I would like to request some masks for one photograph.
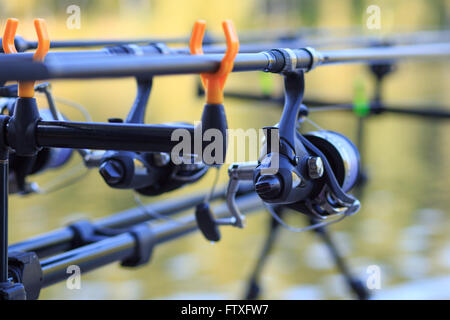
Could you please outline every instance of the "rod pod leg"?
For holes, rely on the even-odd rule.
[[[9,154],[7,148],[4,146],[0,146],[0,182],[1,186],[0,193],[0,268],[0,300],[25,300],[26,296],[24,286],[20,283],[14,283],[9,280],[8,269],[8,189],[9,159],[8,161]],[[0,127],[2,129],[7,120],[7,117],[1,117],[0,121],[2,124]]]
[[[346,260],[344,258],[339,251],[327,228],[325,227],[321,227],[313,230],[318,235],[328,248],[331,255],[335,264],[340,272],[343,276],[345,280],[347,285],[357,299],[361,300],[365,300],[369,299],[370,295],[368,291],[361,280],[355,277],[351,272]],[[310,221],[311,225],[317,224],[318,222],[312,218]]]
[[[260,276],[272,250],[278,235],[280,229],[280,225],[275,219],[271,217],[267,236],[260,252],[253,270],[250,274],[247,284],[246,293],[245,291],[244,299],[249,300],[255,300],[261,297],[261,293]],[[281,216],[284,210],[280,207],[274,208],[274,209],[279,216]]]

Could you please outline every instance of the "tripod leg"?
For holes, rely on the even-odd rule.
[[[361,199],[368,179],[367,173],[364,161],[365,157],[364,150],[364,143],[365,123],[366,119],[363,117],[359,117],[358,119],[356,139],[356,146],[359,151],[361,159],[361,167],[360,172],[355,185],[354,192],[356,198]]]
[[[280,225],[275,219],[271,218],[268,233],[261,251],[258,257],[257,261],[253,270],[249,278],[245,295],[243,299],[250,300],[254,300],[259,298],[261,293],[260,276],[262,272],[266,262],[277,238],[278,233]],[[283,211],[281,207],[273,208],[280,217]]]
[[[340,253],[328,230],[324,227],[314,229],[314,232],[318,234],[321,239],[326,245],[329,250],[332,257],[338,269],[343,276],[348,286],[352,292],[358,299],[362,300],[366,300],[371,296],[361,280],[353,276],[347,263],[347,262]],[[311,220],[310,223],[315,224],[318,222],[315,220]]]

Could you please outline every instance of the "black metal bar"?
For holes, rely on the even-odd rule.
[[[173,132],[178,129],[186,129],[193,137],[194,130],[193,126],[185,125],[176,126],[162,125],[147,125],[120,123],[92,123],[57,121],[41,121],[37,123],[36,132],[36,139],[38,146],[45,147],[58,147],[80,149],[124,150],[129,151],[152,152],[170,152],[180,141],[172,141],[171,137]],[[192,151],[194,139],[192,137],[191,142]]]
[[[43,274],[43,287],[47,287],[60,281],[64,281],[67,277],[66,271],[68,266],[73,265],[77,265],[85,273],[110,263],[123,260],[130,256],[134,252],[135,238],[128,233],[124,233],[83,247],[66,252],[42,261],[41,263]],[[155,225],[151,227],[154,235],[153,242],[155,245],[164,243],[183,236],[197,230],[198,229],[194,215],[189,215],[185,217],[177,219],[177,224],[171,221]],[[259,197],[255,193],[238,198],[237,202],[242,212],[248,213],[262,208],[262,203]],[[222,218],[230,214],[229,213],[225,204],[218,206],[213,209],[217,218]]]

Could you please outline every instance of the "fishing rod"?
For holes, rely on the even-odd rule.
[[[381,64],[369,64],[370,69],[376,80],[375,91],[374,97],[371,102],[366,98],[359,95],[353,103],[334,102],[311,98],[304,98],[302,102],[309,107],[309,111],[323,111],[346,110],[351,111],[358,117],[357,140],[357,149],[362,153],[364,125],[363,124],[368,115],[377,115],[385,113],[390,113],[413,116],[423,118],[442,120],[448,119],[450,114],[445,107],[438,107],[434,106],[428,107],[421,105],[420,108],[408,106],[394,106],[384,103],[381,98],[381,83],[387,74],[393,70],[393,62],[384,62]],[[269,222],[269,229],[265,241],[253,270],[250,274],[244,298],[247,299],[256,299],[260,297],[261,293],[261,274],[276,240],[278,232],[283,223],[274,217]],[[338,268],[345,279],[348,286],[357,298],[362,299],[368,299],[369,293],[365,288],[361,281],[353,276],[346,262],[342,257],[330,234],[325,227],[321,227],[313,229],[318,235],[323,240]],[[224,91],[224,97],[231,98],[241,99],[263,103],[277,104],[282,106],[285,102],[285,96],[273,96],[269,94],[258,95],[249,93]],[[354,192],[357,196],[357,198],[361,198],[363,189],[367,180],[367,174],[362,166],[355,184]],[[200,86],[197,94],[202,95],[205,94]],[[281,217],[283,211],[277,211],[278,217]],[[319,223],[311,219],[313,225]]]
[[[91,222],[87,220],[79,220],[62,229],[56,230],[9,246],[10,273],[16,282],[22,282],[25,288],[27,299],[37,299],[42,289],[58,282],[67,280],[67,265],[78,265],[84,273],[117,261],[126,261],[131,255],[129,250],[124,250],[124,246],[131,246],[129,234],[133,234],[139,226],[142,230],[149,230],[142,224],[154,221],[162,216],[167,217],[180,214],[193,208],[204,200],[206,193],[199,193],[192,196],[186,196],[155,203],[142,207],[131,209]],[[172,220],[165,217],[166,222],[151,225],[148,239],[134,240],[133,246],[143,245],[142,241],[152,243],[139,252],[145,257],[139,261],[147,264],[155,245],[183,237],[197,230],[194,217],[184,216]],[[261,212],[263,205],[248,186],[242,185],[238,198],[238,204],[243,213]],[[225,204],[213,208],[217,217],[226,217],[227,213]],[[210,196],[212,201],[223,199],[226,194],[224,188]]]
[[[197,223],[202,231],[203,232],[205,232],[204,223],[200,222],[198,218],[198,210],[196,213],[196,219]],[[34,243],[38,242],[39,244],[39,242],[38,239],[34,239],[33,243]],[[220,215],[216,215],[218,214],[215,215],[217,219],[220,219]],[[236,191],[233,192],[233,198],[235,195]],[[53,241],[57,241],[54,239],[53,237]],[[214,220],[217,221],[219,220]],[[36,247],[35,249],[37,249]],[[234,203],[234,200],[233,201]],[[73,264],[73,261],[72,262]]]
[[[371,46],[384,43],[397,44],[429,43],[436,42],[446,42],[450,41],[450,31],[446,30],[435,30],[408,32],[400,32],[396,34],[373,36],[364,34],[347,36],[330,36],[330,33],[341,33],[346,30],[340,30],[324,28],[313,28],[303,27],[298,30],[290,30],[248,31],[240,34],[241,52],[250,52],[261,51],[280,46],[296,47],[309,46],[319,47],[342,46]],[[159,38],[115,40],[110,39],[100,40],[55,40],[51,42],[50,49],[71,49],[90,48],[131,45],[138,45],[142,46],[154,44],[178,45],[189,43],[190,37],[185,37]],[[223,42],[222,38],[206,33],[202,43],[210,48],[205,48],[205,52],[214,53],[221,53],[225,51],[225,47],[219,44]],[[23,52],[36,49],[39,42],[27,40],[20,36],[16,36],[14,42],[18,52]],[[190,48],[181,48],[175,47],[173,50],[180,53],[188,53]],[[357,30],[351,30],[353,34]],[[4,52],[1,47],[0,52]]]
[[[12,116],[4,115],[0,116],[1,126],[7,130],[1,132],[7,134],[1,138],[0,179],[2,179],[0,217],[1,237],[0,242],[0,290],[4,298],[23,298],[27,296],[23,284],[11,282],[9,278],[9,267],[7,243],[8,227],[8,184],[9,154],[11,148],[16,155],[27,158],[34,157],[43,147],[52,148],[56,144],[61,144],[66,148],[78,149],[93,148],[119,151],[128,151],[127,155],[121,154],[131,171],[126,187],[141,190],[141,176],[148,177],[150,169],[143,164],[146,159],[139,158],[140,154],[132,152],[143,152],[162,153],[172,151],[167,145],[176,130],[181,130],[189,135],[195,134],[193,126],[185,125],[141,125],[144,116],[146,102],[151,86],[151,77],[138,78],[139,90],[134,104],[127,119],[128,123],[110,123],[106,124],[76,123],[65,121],[55,121],[49,122],[43,121],[38,110],[34,94],[35,89],[34,82],[18,82],[18,95]],[[215,113],[224,107],[215,101],[208,100],[203,112],[202,127],[204,131],[222,124],[224,115]],[[39,41],[38,48],[33,56],[34,61],[42,61],[49,49],[49,42],[44,19],[35,19],[35,27]],[[14,43],[14,36],[17,29],[18,21],[13,19],[8,19],[3,40],[3,47],[6,53],[13,54],[17,53]],[[219,75],[217,79],[223,80],[232,67],[232,63],[238,47],[234,44],[234,49],[230,48],[229,56],[224,61],[225,68],[224,75]],[[182,186],[187,181],[183,181],[170,189]],[[105,178],[112,171],[104,169]],[[150,134],[142,140],[144,131]],[[107,159],[107,164],[117,160]],[[81,140],[75,137],[85,135]],[[215,77],[210,77],[209,81],[213,81]],[[115,131],[116,137],[111,139]],[[155,143],[149,143],[149,138]],[[42,134],[36,135],[39,130]]]
[[[371,114],[383,114],[388,113],[398,115],[404,115],[413,117],[417,117],[436,120],[450,119],[450,112],[447,107],[440,105],[428,104],[416,104],[412,105],[404,104],[389,104],[385,103],[381,104],[376,102],[370,102],[368,106],[368,112]],[[351,102],[328,100],[321,100],[320,98],[310,97],[305,97],[304,104],[309,106],[309,112],[340,111],[344,111],[355,112],[355,104]],[[252,101],[262,103],[273,104],[282,106],[284,102],[284,96],[266,95],[256,94],[234,91],[225,91],[224,94],[225,98]]]
[[[87,40],[55,40],[50,43],[50,49],[54,49],[94,48],[108,46],[120,46],[132,44],[137,45],[145,45],[159,43],[163,43],[173,45],[188,44],[190,40],[190,36],[184,37],[155,37],[140,39],[121,39]],[[292,40],[311,35],[318,35],[333,31],[329,29],[304,27],[299,30],[273,30],[261,32],[262,31],[253,31],[241,32],[239,37],[241,43],[250,42],[261,42],[277,40]],[[27,40],[20,36],[15,36],[14,42],[18,52],[23,52],[38,48],[38,42]],[[204,45],[209,45],[223,43],[223,39],[206,32],[203,42]],[[0,48],[0,52],[3,52],[3,48]]]
[[[50,52],[46,55],[46,59],[53,57],[65,60],[70,59],[92,57],[101,57],[113,55],[129,55],[133,56],[170,54],[171,55],[179,54],[184,55],[191,53],[189,48],[172,48],[168,46],[170,42],[161,42],[157,41],[141,45],[131,41],[122,41],[118,43],[111,42],[110,46],[97,50]],[[424,44],[436,42],[443,43],[450,42],[450,31],[427,31],[423,32],[398,35],[392,38],[380,40],[380,38],[361,37],[356,39],[365,40],[358,45],[369,46],[391,46],[395,44],[415,44],[419,43]],[[274,48],[289,48],[312,47],[320,48],[337,41],[335,37],[328,39],[321,38],[316,41],[306,41],[288,37],[275,42],[263,43],[245,43],[240,45],[240,53],[256,53],[262,51],[268,51]],[[13,55],[3,56],[4,62],[29,62],[33,61],[31,53],[22,53],[17,55]],[[213,45],[209,42],[204,37],[203,43],[208,43],[203,48],[203,53],[218,54],[222,54],[227,48],[221,45]],[[50,44],[57,45],[53,42]],[[359,44],[355,42],[355,45]]]
[[[31,81],[57,79],[75,79],[148,76],[184,74],[213,73],[217,71],[224,55],[210,54],[183,56],[164,55],[160,56],[131,56],[86,57],[79,59],[65,59],[54,54],[43,62],[17,61],[0,56],[0,66],[2,70],[0,81]],[[233,72],[252,71],[263,71],[275,73],[298,69],[310,70],[316,67],[334,64],[372,62],[383,62],[387,60],[446,58],[450,55],[450,43],[436,43],[432,44],[389,47],[380,47],[338,50],[318,51],[312,48],[290,49],[275,49],[258,53],[242,53],[237,55],[234,61]],[[13,59],[18,55],[12,55]]]
[[[82,246],[86,241],[82,241],[76,237],[83,233],[93,233],[95,230],[112,229],[122,230],[145,222],[160,220],[162,216],[167,218],[184,212],[193,209],[197,205],[203,202],[208,193],[206,192],[199,192],[188,196],[183,196],[150,204],[145,206],[131,209],[90,222],[86,220],[78,221],[67,227],[34,237],[30,239],[10,245],[8,249],[11,252],[19,251],[22,252],[34,252],[41,259]],[[221,188],[210,195],[210,201],[213,202],[225,199],[226,193],[226,188]],[[244,185],[240,188],[238,197],[250,194],[253,190],[250,185]],[[170,220],[172,223],[177,224],[175,220]]]
[[[387,113],[397,114],[417,117],[422,119],[443,120],[450,118],[450,113],[443,107],[420,105],[420,107],[404,106],[393,106],[383,102],[381,91],[383,79],[396,68],[391,62],[382,64],[369,64],[369,68],[375,79],[375,92],[371,101],[361,93],[361,87],[356,93],[355,100],[351,103],[327,101],[311,98],[305,98],[302,102],[309,106],[309,111],[337,111],[342,110],[351,111],[358,119],[356,139],[356,145],[361,155],[361,165],[365,164],[362,160],[363,156],[364,124],[369,116]],[[278,220],[274,218],[270,220],[267,236],[256,263],[249,277],[246,291],[244,295],[245,299],[258,299],[261,295],[261,275],[277,238],[281,224]],[[324,242],[349,287],[358,299],[369,299],[369,293],[358,279],[353,276],[346,262],[343,258],[326,228],[316,228],[315,232]],[[283,96],[278,97],[267,94],[262,95],[225,91],[224,96],[228,98],[233,98],[272,104],[283,105],[285,100]],[[362,165],[354,190],[357,199],[361,199],[368,177],[365,169]],[[199,95],[203,94],[202,90],[198,90]],[[277,214],[282,217],[282,210]]]
[[[204,200],[205,194],[199,194],[192,198],[184,197],[150,205],[143,208],[130,209],[112,216],[101,219],[96,222],[85,220],[78,221],[63,229],[58,230],[9,246],[10,270],[14,283],[23,283],[27,299],[37,299],[41,289],[67,279],[67,267],[71,265],[79,266],[83,274],[111,263],[120,262],[122,266],[135,267],[146,263],[150,260],[154,247],[166,242],[178,239],[198,230],[194,216],[189,214],[172,220],[150,224],[146,222],[157,220],[158,215],[172,215],[191,210],[195,204]],[[256,194],[244,190],[237,200],[239,206],[243,212],[247,213],[261,212],[262,206],[261,201]],[[214,206],[215,213],[219,217],[224,217],[229,214],[225,204]],[[223,197],[223,191],[214,196],[218,198]]]

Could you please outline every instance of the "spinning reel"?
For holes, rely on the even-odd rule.
[[[156,196],[179,188],[189,183],[195,182],[202,178],[209,168],[200,161],[193,161],[189,163],[175,164],[169,153],[153,152],[106,151],[100,159],[99,173],[110,187],[122,189],[133,189],[140,194],[148,196]],[[124,123],[130,123],[143,124],[144,122],[146,108],[152,85],[153,80],[150,78],[137,78],[137,95],[130,111]],[[193,128],[192,124],[176,123],[178,127]],[[111,119],[110,122],[123,122],[119,119]]]
[[[224,21],[222,25],[227,41],[227,48],[219,69],[216,73],[208,74],[200,74],[207,93],[207,97],[202,116],[202,138],[209,129],[215,129],[220,131],[222,139],[222,158],[207,164],[203,159],[197,159],[197,155],[192,154],[190,162],[180,161],[172,161],[170,153],[144,153],[117,151],[105,153],[100,166],[100,173],[110,187],[133,189],[141,194],[150,196],[157,195],[179,188],[186,184],[197,181],[204,176],[210,166],[219,166],[224,162],[226,151],[226,133],[227,125],[223,102],[223,89],[228,75],[233,67],[234,60],[238,52],[239,42],[235,29],[231,21]],[[143,123],[146,106],[152,85],[152,79],[138,79],[138,93],[133,106],[125,122],[130,123]],[[205,21],[197,21],[194,26],[190,42],[190,51],[194,56],[203,54],[202,46],[206,25]],[[193,125],[177,124],[187,128],[193,129]],[[202,142],[202,150],[206,147],[207,143]],[[183,157],[187,155],[179,155]]]
[[[195,182],[204,176],[208,169],[203,163],[199,162],[188,164],[183,163],[178,165],[174,164],[168,153],[154,153],[148,152],[144,153],[120,151],[108,151],[103,156],[99,170],[101,175],[105,181],[110,187],[122,189],[133,189],[140,194],[148,196],[156,196],[179,188],[187,184]]]
[[[301,104],[304,91],[304,71],[290,71],[284,74],[285,82],[285,104],[279,124],[273,127],[264,128],[265,136],[265,144],[257,162],[234,163],[229,168],[228,172],[230,178],[227,193],[227,205],[232,216],[227,224],[239,227],[244,227],[244,219],[237,206],[235,200],[236,194],[242,181],[247,181],[252,183],[256,192],[273,214],[272,208],[282,206],[305,214],[316,220],[324,220],[328,221],[314,225],[318,227],[341,219],[328,220],[332,216],[340,216],[345,217],[358,211],[361,203],[352,196],[346,193],[355,185],[360,169],[359,152],[352,142],[344,136],[336,132],[321,130],[302,135],[297,130],[302,119],[308,112],[307,107]],[[216,241],[221,238],[217,226],[224,223],[215,220],[209,211],[209,216],[204,214],[201,220],[197,214],[197,221],[201,230],[208,240]]]

